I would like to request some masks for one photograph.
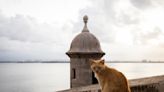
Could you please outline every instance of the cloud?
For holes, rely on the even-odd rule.
[[[108,59],[113,60],[141,60],[146,58],[147,59],[157,60],[157,58],[163,59],[160,55],[158,58],[159,53],[159,49],[164,50],[160,47],[163,46],[164,41],[162,41],[164,34],[163,35],[164,30],[162,25],[164,20],[163,16],[164,16],[163,12],[163,8],[161,8],[161,4],[158,3],[163,1],[159,0],[156,0],[158,1],[152,0],[104,0],[102,1],[96,0],[92,1],[91,0],[92,6],[86,8],[81,10],[79,13],[79,20],[82,19],[82,15],[88,14],[89,18],[89,23],[88,23],[91,34],[92,33],[99,39],[101,43],[104,48],[104,50],[108,56],[104,56]],[[152,51],[157,51],[155,52],[154,53],[154,58],[153,55]],[[123,54],[125,55],[127,56],[123,56]],[[149,54],[152,53],[152,55]]]
[[[32,42],[54,42],[58,40],[55,38],[58,38],[62,40],[62,36],[58,35],[61,32],[58,27],[55,27],[55,28],[50,25],[46,23],[44,23],[40,24],[35,21],[35,19],[21,15],[17,15],[13,17],[6,17],[1,14],[0,13],[1,18],[0,25],[1,23],[0,28],[0,37],[6,37],[10,39],[11,40],[27,41]]]
[[[123,39],[125,38],[123,33],[126,33],[125,36],[131,35],[131,37],[129,38],[136,39],[132,42],[136,44],[136,40],[138,42],[144,43],[145,40],[151,40],[152,38],[150,36],[151,34],[154,38],[153,39],[157,39],[159,35],[157,35],[157,33],[163,35],[163,30],[164,30],[162,26],[163,22],[162,22],[164,14],[163,15],[163,10],[159,5],[155,7],[150,7],[148,6],[153,6],[152,3],[153,5],[155,1],[151,0],[143,0],[145,1],[139,0],[123,0],[125,1],[119,0],[109,0],[107,1],[105,0],[101,2],[97,0],[92,2],[93,6],[80,11],[80,15],[84,15],[86,12],[91,17],[90,21],[89,21],[91,29],[95,34],[100,36],[101,41],[109,43],[116,43],[119,41],[116,39]],[[147,9],[145,10],[141,9],[137,9],[136,7],[140,8],[147,7]],[[122,34],[124,36],[117,36],[118,34]],[[160,29],[160,32],[158,31],[156,29]],[[135,5],[134,4],[134,3],[138,5],[137,6]],[[159,1],[161,0],[157,0]]]
[[[153,0],[130,0],[133,5],[137,8],[142,9],[148,8],[152,6],[153,6],[152,1]]]
[[[58,21],[64,15],[70,11],[65,10],[62,8],[63,12],[62,16],[58,17],[60,14],[58,16],[54,16],[54,19],[58,19],[55,21],[50,23],[44,22],[38,22],[37,18],[21,14],[24,12],[24,9],[22,13],[12,16],[8,17],[1,12],[0,13],[0,43],[1,41],[0,48],[0,59],[5,59],[9,58],[14,59],[41,59],[45,60],[62,59],[66,59],[68,58],[65,54],[66,51],[68,51],[70,44],[72,40],[76,35],[80,33],[83,28],[83,16],[87,14],[89,16],[88,27],[91,33],[93,33],[100,41],[102,45],[102,48],[106,53],[105,59],[106,58],[109,60],[137,60],[148,59],[153,60],[157,59],[164,60],[164,58],[160,56],[160,50],[163,51],[164,41],[164,30],[163,26],[164,22],[163,1],[161,0],[109,0],[88,0],[87,5],[83,2],[84,7],[82,5],[74,12],[76,16],[72,16],[72,13],[69,14],[66,19],[64,17],[60,23]],[[43,16],[51,14],[51,11],[46,14],[41,16]],[[57,10],[54,14],[59,12]],[[70,1],[68,5],[71,5]],[[71,9],[75,8],[71,6]],[[39,19],[43,17],[40,16]],[[54,21],[49,18],[49,20]]]
[[[135,15],[138,11],[134,9],[135,10],[130,10],[129,7],[130,7],[130,3],[127,1],[122,1],[124,2],[123,4],[121,0],[105,0],[101,1],[95,0],[96,1],[91,1],[93,6],[91,7],[87,7],[79,12],[79,20],[81,20],[83,15],[88,14],[89,18],[89,23],[88,23],[90,31],[94,34],[99,36],[101,42],[111,43],[115,43],[116,41],[116,36],[118,32],[118,31],[122,30],[121,27],[124,26],[135,24],[136,24],[140,21],[137,16],[132,16]],[[117,28],[120,27],[120,29]],[[77,27],[76,25],[75,27]],[[124,7],[125,6],[127,7]]]
[[[152,32],[142,33],[139,34],[140,37],[139,37],[142,43],[145,44],[151,43],[154,44],[154,42],[158,43],[159,39],[158,40],[159,37],[164,35],[161,29],[157,27],[155,28],[154,28]],[[153,42],[153,40],[154,40],[154,41]],[[162,43],[161,42],[161,44],[162,44]]]
[[[0,48],[0,60],[39,60],[52,60],[65,59],[67,58],[65,54],[65,53],[69,48],[69,44],[71,40],[69,39],[73,38],[69,36],[71,36],[71,28],[72,24],[69,22],[65,23],[60,29],[57,24],[39,23],[33,18],[28,16],[18,15],[10,17],[6,17],[6,16],[2,14],[2,11],[0,14],[0,43],[1,41]]]
[[[132,4],[133,5],[137,8],[141,10],[143,10],[151,8],[159,7],[163,7],[164,3],[164,1],[162,0],[130,0],[130,1]]]

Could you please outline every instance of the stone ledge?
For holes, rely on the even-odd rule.
[[[142,78],[129,80],[129,84],[131,88],[132,92],[163,92],[164,90],[164,75],[160,75],[162,76],[157,76]],[[58,91],[59,92],[101,92],[100,89],[99,85],[97,84],[92,85],[86,86],[74,88],[66,90]],[[152,91],[149,91],[150,90]]]

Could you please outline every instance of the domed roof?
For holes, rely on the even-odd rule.
[[[104,53],[101,49],[101,48],[100,44],[98,40],[94,35],[90,33],[87,27],[87,25],[88,17],[86,16],[85,15],[83,19],[85,24],[83,29],[81,33],[76,36],[73,40],[71,44],[70,49],[67,53],[68,54],[77,54],[75,53],[82,54],[90,54],[94,53],[98,54],[96,53],[104,54]]]

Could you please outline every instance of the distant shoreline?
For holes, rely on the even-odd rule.
[[[0,61],[0,63],[70,63],[70,61]],[[108,61],[105,63],[164,63],[164,61]]]

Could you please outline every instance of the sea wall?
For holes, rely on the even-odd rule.
[[[164,92],[164,75],[160,75],[162,76],[156,76],[144,78],[135,79],[129,80],[130,87],[132,92]],[[66,90],[58,91],[59,92],[101,92],[100,88],[98,84],[94,84],[96,85],[91,85],[87,86],[79,87]]]

